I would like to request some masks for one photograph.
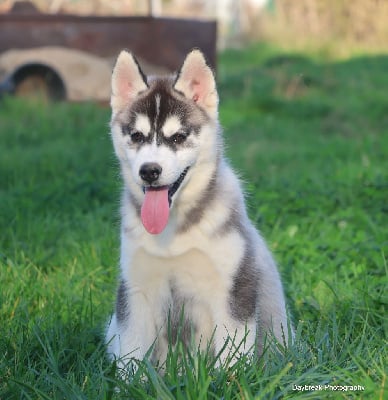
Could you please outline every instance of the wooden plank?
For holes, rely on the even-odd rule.
[[[41,14],[6,14],[0,15],[0,53],[13,48],[21,49],[44,46],[62,46],[81,50],[105,57],[115,57],[121,49],[126,48],[149,63],[175,71],[181,64],[186,53],[195,47],[200,48],[204,53],[212,67],[216,69],[216,22],[187,19],[140,17],[80,16],[59,14],[55,15]]]

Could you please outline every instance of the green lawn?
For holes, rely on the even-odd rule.
[[[335,63],[302,56],[282,54],[265,46],[255,46],[245,51],[228,51],[220,56],[218,76],[221,99],[220,115],[224,128],[228,155],[245,182],[250,214],[274,250],[284,281],[286,293],[297,329],[296,345],[280,353],[267,352],[261,360],[243,359],[237,364],[218,368],[211,356],[188,354],[182,349],[170,354],[165,375],[161,377],[148,362],[142,362],[128,385],[119,380],[114,367],[106,360],[102,338],[104,325],[113,309],[118,261],[120,176],[108,133],[109,110],[92,105],[33,105],[14,99],[4,99],[0,106],[0,399],[216,399],[351,398],[386,399],[387,349],[388,161],[388,56],[361,58]],[[365,391],[296,391],[294,385],[362,385]]]

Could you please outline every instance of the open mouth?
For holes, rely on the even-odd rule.
[[[147,231],[152,234],[158,234],[162,232],[168,223],[169,213],[173,195],[177,192],[184,179],[190,167],[187,167],[181,174],[179,177],[172,185],[166,186],[153,187],[151,186],[142,188],[145,194],[143,203],[141,209],[141,218],[143,225]]]
[[[181,174],[177,180],[171,185],[169,186],[168,193],[169,206],[171,206],[172,197],[176,192],[180,186],[184,179],[187,174],[189,167],[187,167]]]

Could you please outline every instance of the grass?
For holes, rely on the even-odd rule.
[[[108,132],[109,111],[90,104],[80,105],[61,104],[49,105],[29,104],[17,99],[5,99],[0,104],[0,283],[0,399],[181,399],[386,398],[387,352],[387,304],[388,94],[388,56],[357,58],[338,63],[281,53],[270,47],[254,46],[246,51],[229,51],[221,55],[218,74],[221,99],[220,115],[224,126],[228,155],[245,180],[250,215],[269,242],[278,260],[297,331],[297,344],[279,353],[267,353],[259,360],[247,357],[235,364],[219,367],[208,354],[188,354],[182,347],[170,353],[165,375],[161,376],[148,362],[141,362],[129,385],[119,380],[114,366],[106,360],[102,336],[104,325],[113,308],[117,271],[120,179]],[[366,390],[356,392],[295,390],[296,385],[362,385]]]

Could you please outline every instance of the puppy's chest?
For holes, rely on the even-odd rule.
[[[152,311],[155,326],[160,329],[165,338],[170,337],[173,343],[180,336],[183,341],[187,343],[198,335],[209,338],[214,328],[213,311],[216,298],[224,298],[226,292],[225,285],[211,261],[207,256],[197,250],[192,250],[178,257],[164,258],[149,255],[143,249],[136,252],[132,260],[130,276],[131,287],[135,292],[142,293]]]
[[[151,302],[155,301],[159,302],[167,300],[172,294],[175,299],[176,297],[195,300],[211,298],[214,294],[214,291],[222,291],[224,284],[221,279],[217,270],[208,256],[199,250],[191,250],[181,255],[173,257],[160,257],[149,254],[144,249],[138,249],[133,256],[129,268],[129,278],[130,284],[133,290],[138,290],[144,293]]]

